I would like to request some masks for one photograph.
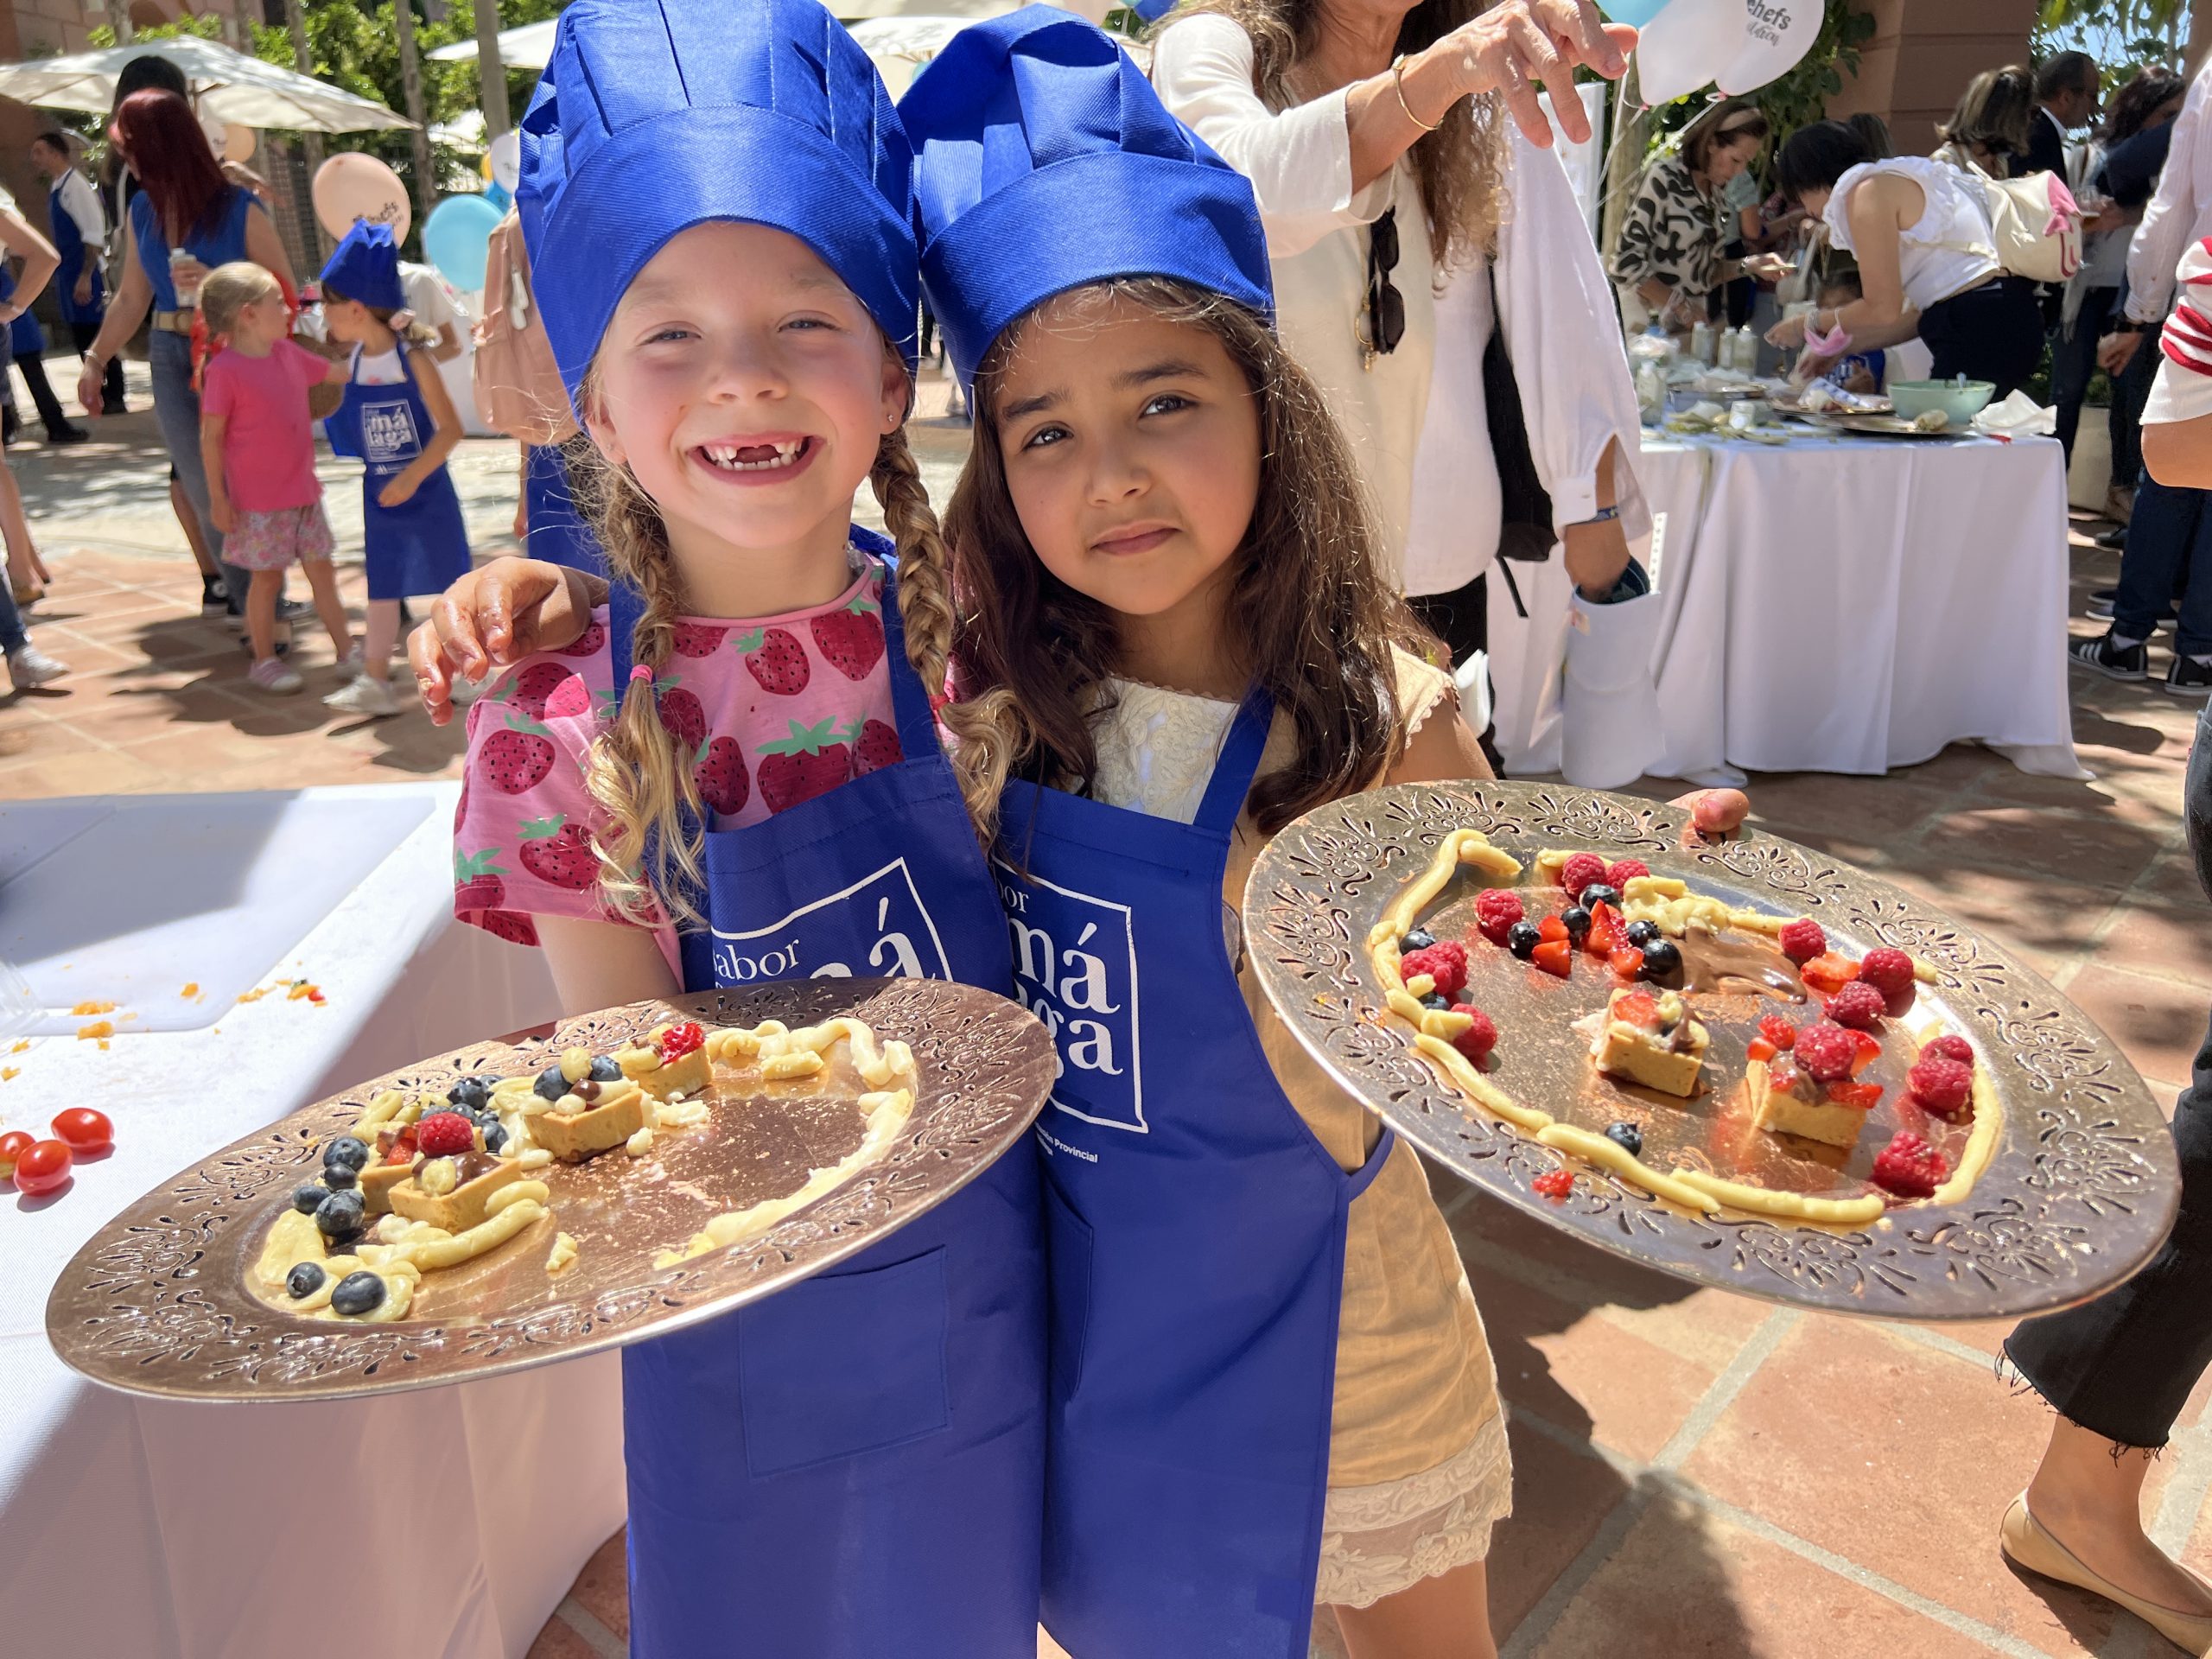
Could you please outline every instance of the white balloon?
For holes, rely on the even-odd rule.
[[[1675,0],[1643,30],[1636,52],[1639,93],[1646,105],[1656,106],[1681,98],[1711,83],[1742,48],[1747,4],[1771,4],[1774,0]]]
[[[1805,56],[1820,30],[1823,14],[1822,0],[1743,0],[1744,14],[1741,44],[1735,55],[1722,65],[1716,78],[1721,91],[1732,96],[1749,92],[1770,83],[1789,71]]]
[[[519,134],[511,129],[493,140],[488,149],[492,180],[511,194],[518,186],[519,166]]]

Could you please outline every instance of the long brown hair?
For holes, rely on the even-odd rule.
[[[620,700],[618,719],[593,741],[587,772],[588,791],[607,815],[608,830],[594,842],[603,899],[613,913],[632,922],[648,922],[658,913],[683,925],[702,920],[685,895],[703,887],[700,842],[682,833],[683,810],[702,826],[706,817],[695,775],[696,756],[682,751],[659,715],[655,688],[645,677],[634,676],[630,684],[613,688]],[[670,660],[684,601],[660,510],[626,469],[607,461],[586,436],[563,447],[577,501],[595,529],[613,575],[637,585],[645,601],[632,639],[633,664],[657,671]],[[898,554],[897,599],[909,664],[933,698],[944,696],[954,627],[948,556],[937,519],[901,426],[882,438],[868,479]],[[586,377],[582,399],[588,406],[598,395],[595,370]],[[971,795],[967,802],[982,835],[988,813]]]
[[[1438,275],[1488,252],[1508,207],[1504,177],[1507,140],[1497,96],[1456,99],[1434,130],[1418,139],[1411,149]],[[1291,84],[1292,72],[1315,47],[1325,0],[1188,0],[1161,24],[1163,28],[1188,15],[1211,11],[1227,17],[1243,29],[1253,42],[1255,92],[1279,110],[1305,100]],[[1422,51],[1487,10],[1490,0],[1421,0],[1404,16],[1394,48],[1398,56]]]
[[[1261,831],[1271,834],[1313,807],[1372,785],[1402,750],[1392,645],[1419,652],[1432,644],[1376,571],[1374,532],[1351,458],[1320,393],[1259,316],[1229,300],[1188,284],[1157,278],[1122,278],[1078,290],[1082,302],[1127,299],[1167,321],[1208,331],[1225,346],[1257,397],[1262,465],[1253,517],[1236,555],[1224,636],[1246,659],[1238,664],[1293,723],[1294,758],[1255,786],[1249,803]],[[976,423],[971,450],[944,518],[963,616],[957,648],[963,685],[961,756],[973,766],[974,798],[994,798],[1010,769],[1088,791],[1096,779],[1096,753],[1089,723],[1111,700],[1103,682],[1118,670],[1119,640],[1113,612],[1053,576],[1033,550],[1015,511],[1003,467],[997,408],[1001,380],[1024,322],[1004,332],[979,367],[971,403]]]

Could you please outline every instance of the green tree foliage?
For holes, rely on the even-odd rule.
[[[2034,42],[2035,55],[2039,59],[2063,49],[2088,50],[2105,68],[2108,86],[2124,79],[2138,62],[2159,62],[2178,67],[2189,29],[2190,0],[2041,0]]]

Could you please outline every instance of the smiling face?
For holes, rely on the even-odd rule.
[[[1126,296],[1080,292],[1050,302],[1025,321],[995,387],[1001,454],[1010,499],[1036,556],[1059,581],[1126,618],[1160,620],[1204,607],[1212,617],[1234,580],[1234,557],[1250,525],[1260,483],[1259,410],[1252,390],[1221,340],[1204,327],[1165,321]]]
[[[670,240],[636,276],[616,309],[595,358],[585,423],[601,451],[630,473],[658,507],[679,563],[742,550],[788,550],[820,542],[842,549],[854,493],[874,465],[880,439],[902,419],[907,397],[906,374],[861,301],[803,241],[779,231],[749,224],[719,222],[691,227]]]

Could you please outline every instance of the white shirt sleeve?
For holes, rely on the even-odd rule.
[[[1586,521],[1598,512],[1598,468],[1609,442],[1619,441],[1612,478],[1624,530],[1632,543],[1650,532],[1649,515],[1632,470],[1640,448],[1640,413],[1611,289],[1564,167],[1555,152],[1531,146],[1511,123],[1504,123],[1510,146],[1508,174],[1510,208],[1498,235],[1496,271],[1499,319],[1523,404],[1534,461],[1553,501],[1555,529]]]
[[[1346,92],[1340,90],[1279,113],[1270,110],[1254,90],[1254,52],[1249,36],[1234,22],[1219,15],[1200,14],[1177,21],[1160,33],[1154,49],[1151,77],[1165,106],[1253,185],[1272,257],[1293,257],[1345,226],[1367,222],[1378,215],[1384,199],[1377,196],[1374,213],[1357,212],[1353,199]]]
[[[404,261],[400,266],[401,279],[409,309],[427,327],[438,331],[447,325],[459,326],[459,316],[436,274],[427,267]]]
[[[2207,99],[2212,97],[2212,60],[2191,81],[2183,110],[2173,127],[2169,156],[2152,199],[2133,237],[2127,264],[2129,295],[2126,315],[2133,321],[2155,324],[2163,319],[2173,297],[2175,272],[2186,250],[2212,231],[2204,193],[2212,184],[2212,119],[2208,119]]]
[[[60,207],[76,226],[85,243],[96,251],[104,246],[107,233],[105,219],[96,189],[82,173],[72,168],[66,175],[60,188]]]

